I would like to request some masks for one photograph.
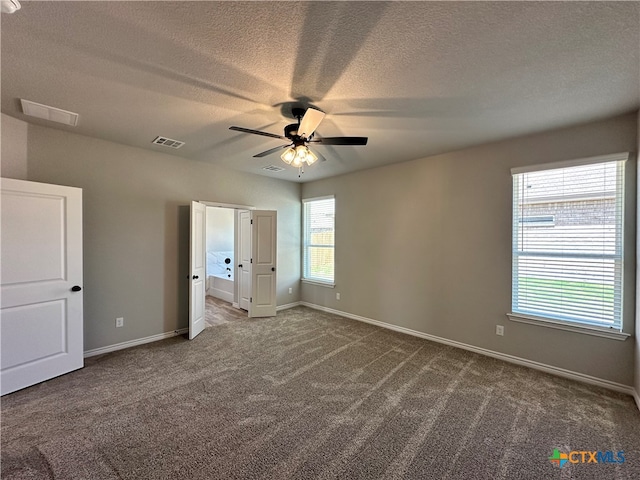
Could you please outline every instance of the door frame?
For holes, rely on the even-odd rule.
[[[238,210],[255,210],[257,207],[238,204],[232,204],[219,202],[195,200],[209,207],[228,208]]]

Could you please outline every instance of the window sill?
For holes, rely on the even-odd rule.
[[[331,288],[335,288],[335,283],[324,282],[313,280],[305,279],[301,279],[301,282],[313,285],[321,286]]]
[[[607,328],[584,325],[574,324],[567,322],[529,315],[517,313],[508,313],[507,315],[511,321],[541,326],[579,333],[591,335],[622,341],[626,340],[630,335],[626,333],[615,331]]]

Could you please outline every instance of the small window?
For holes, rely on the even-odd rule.
[[[335,197],[326,197],[303,200],[303,239],[304,243],[303,256],[303,280],[333,285],[334,281],[335,223]]]
[[[584,327],[622,330],[623,268],[624,167],[627,154],[513,170],[512,311],[510,316],[552,321]]]

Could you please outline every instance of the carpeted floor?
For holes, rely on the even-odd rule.
[[[234,308],[231,303],[225,301],[211,296],[205,296],[205,319],[206,327],[217,326],[240,320],[247,320],[247,315],[246,311]]]
[[[179,337],[87,359],[86,368],[2,398],[2,479],[376,479],[479,479],[640,478],[640,415],[630,397],[562,379],[461,350],[297,306],[269,319],[246,319],[208,328],[192,342]],[[562,451],[624,451],[625,463],[568,463],[560,469],[548,459],[556,447]]]

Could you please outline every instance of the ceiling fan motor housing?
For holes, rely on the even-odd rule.
[[[296,124],[290,124],[284,127],[284,136],[293,141],[296,146],[302,145],[307,141],[312,139],[313,133],[308,139],[304,139],[298,135],[299,124],[295,123]]]
[[[298,124],[291,124],[284,127],[284,133],[285,137],[292,139],[296,137],[297,137],[297,133],[299,126]]]

